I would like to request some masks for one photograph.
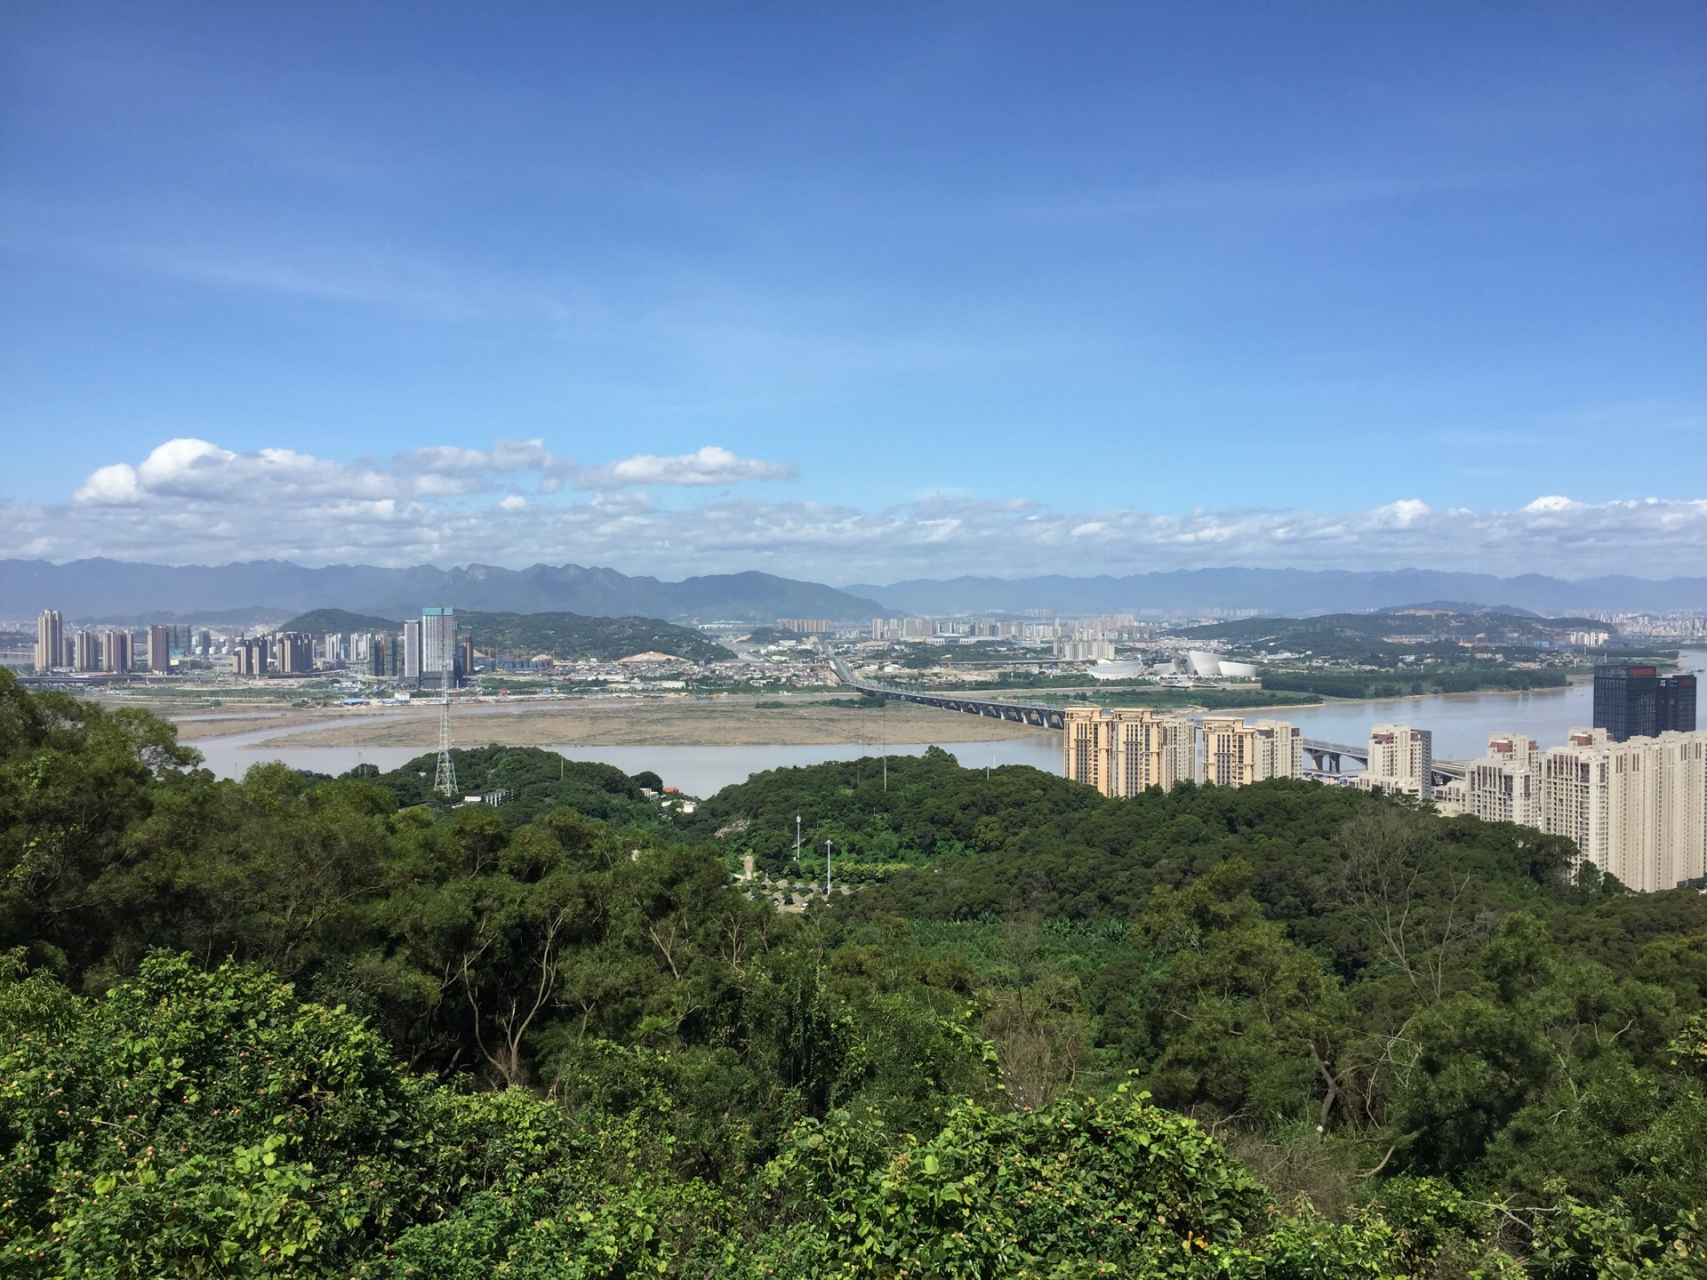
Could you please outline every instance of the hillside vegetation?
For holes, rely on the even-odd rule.
[[[1636,896],[1571,866],[1564,842],[1302,782],[1178,790],[1116,801],[1032,769],[963,770],[945,756],[839,763],[761,774],[680,816],[644,795],[657,781],[526,749],[456,753],[466,790],[504,786],[511,804],[424,804],[428,760],[331,779],[260,764],[238,782],[213,779],[154,717],[26,691],[0,672],[0,1273],[22,1276],[617,1277],[1068,1277],[1701,1276],[1707,1169],[1707,897],[1685,892]],[[748,855],[769,875],[822,875],[821,853],[793,863],[794,819],[860,888],[828,909],[784,916],[729,874]]]
[[[609,661],[653,650],[700,663],[732,658],[734,654],[695,629],[648,617],[591,617],[570,613],[534,613],[528,614],[471,612],[458,614],[459,630],[472,636],[479,650],[527,656],[550,654],[555,658]]]
[[[392,619],[331,608],[320,608],[299,615],[280,625],[278,631],[294,631],[318,635],[325,633],[394,632],[401,631],[403,623]]]
[[[1480,688],[1548,687],[1565,683],[1563,671],[1505,672],[1499,662],[1550,663],[1577,661],[1550,647],[1560,636],[1576,631],[1607,631],[1607,624],[1579,617],[1545,618],[1521,611],[1463,610],[1442,606],[1420,606],[1412,610],[1356,614],[1329,614],[1306,618],[1258,617],[1185,629],[1176,634],[1189,641],[1224,643],[1233,654],[1281,665],[1289,659],[1308,658],[1395,671],[1406,683],[1398,692],[1457,692]],[[1355,693],[1332,696],[1391,696],[1385,694]],[[1264,687],[1304,689],[1298,684],[1268,686]],[[1511,683],[1521,675],[1531,683]],[[1326,688],[1310,691],[1333,694]]]

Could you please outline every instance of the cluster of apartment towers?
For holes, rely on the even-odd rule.
[[[1396,724],[1375,725],[1369,737],[1367,768],[1346,785],[1411,795],[1448,815],[1468,813],[1487,821],[1515,823],[1572,839],[1581,857],[1636,891],[1666,890],[1707,876],[1707,732],[1696,731],[1696,677],[1688,673],[1662,678],[1652,666],[1603,666],[1595,671],[1593,726],[1570,729],[1565,745],[1546,748],[1522,733],[1490,734],[1486,754],[1462,767],[1462,777],[1443,777],[1433,757],[1431,730]],[[1182,781],[1238,787],[1271,778],[1305,776],[1305,753],[1300,730],[1282,719],[1247,722],[1236,716],[1193,717],[1147,709],[1071,708],[1065,713],[1064,774],[1109,796],[1132,796],[1153,785],[1166,789]]]
[[[457,684],[473,669],[472,637],[458,637],[454,608],[429,605],[418,620],[405,621],[401,633],[374,632],[318,637],[304,632],[286,631],[236,639],[231,645],[232,674],[252,677],[308,675],[319,665],[357,670],[364,674],[418,683],[451,669]],[[125,673],[134,669],[133,632],[123,628],[66,632],[60,611],[49,609],[38,614],[34,664],[39,673],[61,668],[81,673]],[[151,624],[146,631],[145,669],[152,674],[170,674],[173,654],[187,652],[187,627]],[[205,631],[199,647],[204,657],[212,648]]]
[[[42,610],[37,619],[37,634],[33,658],[36,671],[43,673],[56,669],[68,669],[80,672],[126,673],[132,669],[135,658],[132,633],[129,629],[110,628],[66,633],[60,611]],[[162,672],[170,670],[171,627],[151,626],[147,632],[145,657],[149,671]]]
[[[435,683],[448,671],[454,684],[460,684],[474,669],[472,636],[458,634],[455,610],[448,606],[427,606],[419,619],[405,620],[402,632],[329,633],[319,639],[307,633],[287,632],[240,640],[233,647],[235,675],[301,674],[314,670],[317,661],[330,669],[340,667],[356,673],[408,683]]]

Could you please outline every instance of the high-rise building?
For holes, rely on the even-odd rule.
[[[1664,890],[1707,873],[1707,733],[1674,731],[1617,742],[1605,728],[1572,728],[1566,745],[1547,750],[1544,759],[1545,786],[1542,829],[1572,839],[1582,857],[1636,891]]]
[[[1652,737],[1668,731],[1691,732],[1696,728],[1696,677],[1692,672],[1660,677],[1653,665],[1603,664],[1595,667],[1593,702],[1593,728],[1605,729],[1611,741],[1621,742],[1638,737]]]
[[[77,633],[74,638],[74,655],[73,670],[80,672],[95,672],[101,670],[101,657],[98,635],[91,631],[85,630]]]
[[[1368,743],[1368,763],[1365,773],[1356,779],[1356,785],[1368,789],[1377,789],[1414,796],[1423,800],[1432,799],[1432,733],[1428,730],[1416,729],[1403,725],[1384,724],[1373,726]]]
[[[1053,656],[1069,661],[1112,661],[1115,657],[1115,646],[1113,641],[1102,639],[1057,639],[1053,647]]]
[[[311,634],[299,632],[285,632],[278,635],[279,669],[281,674],[292,675],[310,674],[314,669],[314,642]]]
[[[243,676],[263,677],[269,674],[272,643],[265,637],[240,638],[234,650],[236,674]]]
[[[1509,822],[1540,828],[1543,815],[1543,774],[1539,744],[1526,735],[1501,733],[1490,736],[1486,755],[1469,763],[1464,783],[1463,810],[1489,822]]]
[[[38,628],[34,662],[38,672],[45,672],[64,665],[63,621],[59,611],[48,609],[38,614]]]
[[[1302,734],[1288,722],[1262,719],[1250,724],[1238,717],[1205,716],[1202,722],[1203,744],[1202,778],[1205,782],[1223,786],[1240,786],[1277,777],[1303,777]]]
[[[1660,678],[1656,692],[1656,733],[1674,732],[1694,732],[1697,726],[1696,709],[1697,676],[1686,672]]]
[[[1196,721],[1147,709],[1106,711],[1098,708],[1070,708],[1065,712],[1064,743],[1064,773],[1069,779],[1091,785],[1107,796],[1134,796],[1152,785],[1170,790],[1177,782],[1201,780],[1198,749],[1200,731]]]
[[[1658,686],[1657,670],[1651,665],[1601,664],[1594,668],[1592,727],[1605,730],[1612,741],[1623,742],[1632,737],[1650,737],[1655,735]]]
[[[150,625],[147,634],[147,666],[151,673],[163,674],[171,672],[170,649],[171,630],[168,626],[158,625]]]
[[[422,675],[422,622],[418,620],[405,621],[402,639],[402,661],[396,674],[406,681],[419,683]]]
[[[131,636],[128,630],[111,629],[102,633],[101,640],[102,670],[112,673],[124,673],[129,671],[132,663],[131,644]]]
[[[456,622],[454,609],[448,606],[429,606],[423,609],[421,621],[421,675],[425,678],[440,677],[448,670],[454,677],[456,662]]]

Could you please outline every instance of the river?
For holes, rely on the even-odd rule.
[[[1374,724],[1395,723],[1433,731],[1432,753],[1436,759],[1469,759],[1483,755],[1489,735],[1500,731],[1533,736],[1544,748],[1563,744],[1569,728],[1592,725],[1592,682],[1584,681],[1562,689],[1419,696],[1261,712],[1296,725],[1306,737],[1355,745],[1364,745]],[[1680,667],[1700,674],[1707,671],[1707,650],[1684,650],[1680,655]]]
[[[1483,753],[1490,732],[1530,733],[1545,747],[1562,743],[1569,728],[1592,721],[1592,687],[1582,682],[1564,689],[1421,696],[1245,713],[1248,719],[1264,714],[1296,724],[1307,738],[1362,745],[1375,723],[1399,723],[1432,730],[1436,759],[1467,759]],[[759,771],[876,755],[882,750],[868,743],[802,746],[552,746],[569,760],[606,762],[631,774],[649,770],[689,795],[708,796]],[[298,729],[262,729],[194,743],[218,777],[239,777],[256,762],[278,760],[296,768],[337,775],[365,762],[388,771],[426,752],[419,747],[267,747],[267,739]],[[967,769],[1018,763],[1058,773],[1062,764],[1060,734],[1041,732],[1030,738],[943,745]],[[1683,668],[1707,675],[1707,650],[1684,650]],[[889,755],[922,755],[930,743],[889,745]]]

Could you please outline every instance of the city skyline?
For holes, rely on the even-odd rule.
[[[267,553],[308,563],[586,563],[671,577],[754,568],[836,583],[987,572],[1096,574],[1198,566],[1459,567],[1496,572],[1689,574],[1707,537],[1707,387],[1699,60],[1707,30],[1700,8],[1658,4],[1619,14],[1543,7],[1083,8],[1069,14],[1013,4],[957,13],[641,10],[424,16],[398,8],[261,15],[206,7],[162,15],[14,9],[0,16],[0,140],[10,159],[0,182],[0,417],[10,460],[0,492],[0,542],[13,556],[205,563],[240,557],[262,528]]]

